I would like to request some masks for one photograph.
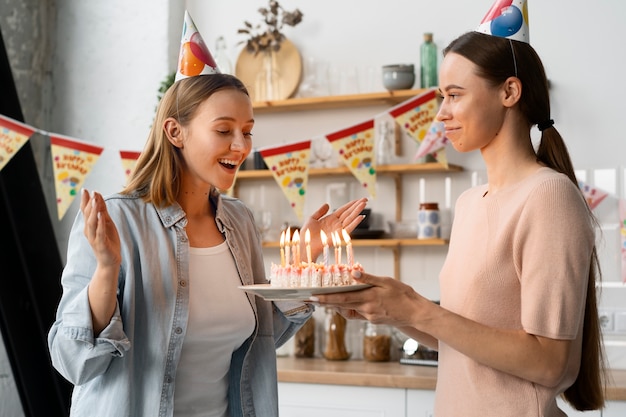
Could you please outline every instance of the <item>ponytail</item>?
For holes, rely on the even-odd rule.
[[[600,409],[604,407],[605,382],[603,377],[605,373],[605,363],[597,305],[596,280],[601,276],[599,263],[596,248],[594,247],[592,254],[588,280],[583,329],[581,362],[579,372],[576,380],[563,394],[563,398],[576,409],[582,411]],[[578,185],[567,147],[557,129],[552,126],[547,126],[542,132],[540,144],[537,150],[537,159],[547,166],[566,175],[574,184]],[[590,217],[597,223],[590,209]]]

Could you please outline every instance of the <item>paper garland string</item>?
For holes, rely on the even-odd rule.
[[[43,131],[10,118],[0,115],[0,171],[36,131],[55,140],[51,156],[63,162],[63,158],[76,158],[75,164],[71,168],[63,168],[62,164],[55,167],[55,189],[57,193],[57,208],[59,220],[63,217],[81,186],[97,161],[104,148],[88,144],[66,136]],[[355,177],[369,192],[375,198],[376,171],[374,150],[375,138],[372,119],[358,125],[329,134],[325,136]],[[428,128],[436,113],[437,102],[435,90],[430,90],[390,109],[388,113],[393,116],[403,129],[421,143],[426,136]],[[308,174],[310,147],[310,141],[304,141],[307,145],[300,150],[302,155],[306,154],[307,158],[300,161],[301,166],[306,168],[306,177],[299,183],[297,197],[289,187],[290,181],[283,185],[284,178],[278,183],[301,219]],[[140,151],[120,150],[119,153],[127,182],[135,167]],[[444,143],[441,148],[430,153],[436,156],[437,160],[447,166]]]

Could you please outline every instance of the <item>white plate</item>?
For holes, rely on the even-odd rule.
[[[354,291],[370,287],[370,284],[359,284],[342,286],[326,287],[311,287],[289,288],[271,287],[271,284],[257,284],[253,285],[247,285],[237,287],[243,290],[259,296],[269,301],[286,300],[306,300],[314,295],[347,292]]]

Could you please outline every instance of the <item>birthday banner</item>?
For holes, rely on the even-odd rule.
[[[363,123],[326,135],[326,137],[333,147],[338,153],[340,158],[356,178],[374,199],[376,194],[376,168],[374,152],[374,118]]]
[[[301,221],[303,220],[303,211],[307,190],[311,140],[307,140],[299,142],[268,148],[260,149],[259,151],[277,183],[290,203],[296,214]]]
[[[35,129],[13,119],[0,115],[0,169],[1,171],[4,167],[29,139],[34,134]]]
[[[53,169],[55,181],[55,187],[57,199],[57,209],[59,221],[61,220],[72,202],[78,193],[86,177],[92,170],[100,155],[104,148],[84,143],[72,138],[56,134],[50,134],[51,153],[53,162]]]
[[[103,148],[85,143],[79,140],[41,130],[4,116],[0,115],[0,171],[32,136],[36,132],[51,138],[58,217],[62,218],[102,152]],[[376,175],[374,118],[363,123],[324,136],[330,143],[340,158],[359,182],[367,189],[371,196],[375,197]],[[437,110],[437,98],[434,90],[425,93],[405,101],[383,113],[391,115],[403,129],[420,143],[421,150],[435,156],[440,163],[447,165],[445,150],[446,140],[437,131],[428,136],[428,131]],[[290,164],[297,160],[297,169],[304,176],[284,176],[285,169],[278,170],[274,174],[279,185],[300,219],[307,186],[310,149],[310,140],[298,142],[302,148],[279,152],[280,147],[266,148],[264,158],[267,164],[275,163]],[[140,152],[129,150],[118,150],[127,183],[135,168]],[[289,162],[286,153],[298,151],[298,157]],[[276,178],[277,173],[283,173],[280,178]]]

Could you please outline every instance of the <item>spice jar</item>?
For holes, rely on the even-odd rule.
[[[441,222],[438,203],[421,203],[419,207],[418,216],[418,239],[426,239],[441,238]]]
[[[363,341],[363,356],[365,360],[381,362],[390,360],[391,338],[391,332],[388,326],[382,325],[378,325],[368,322],[366,322]]]
[[[332,309],[326,309],[325,334],[326,338],[325,343],[325,348],[323,354],[326,359],[331,360],[344,360],[348,359],[350,355],[347,350],[345,340],[347,320],[336,311]]]
[[[297,332],[295,335],[295,339],[294,356],[302,358],[310,358],[314,356],[315,346],[315,321],[314,317],[310,317],[305,323]]]

